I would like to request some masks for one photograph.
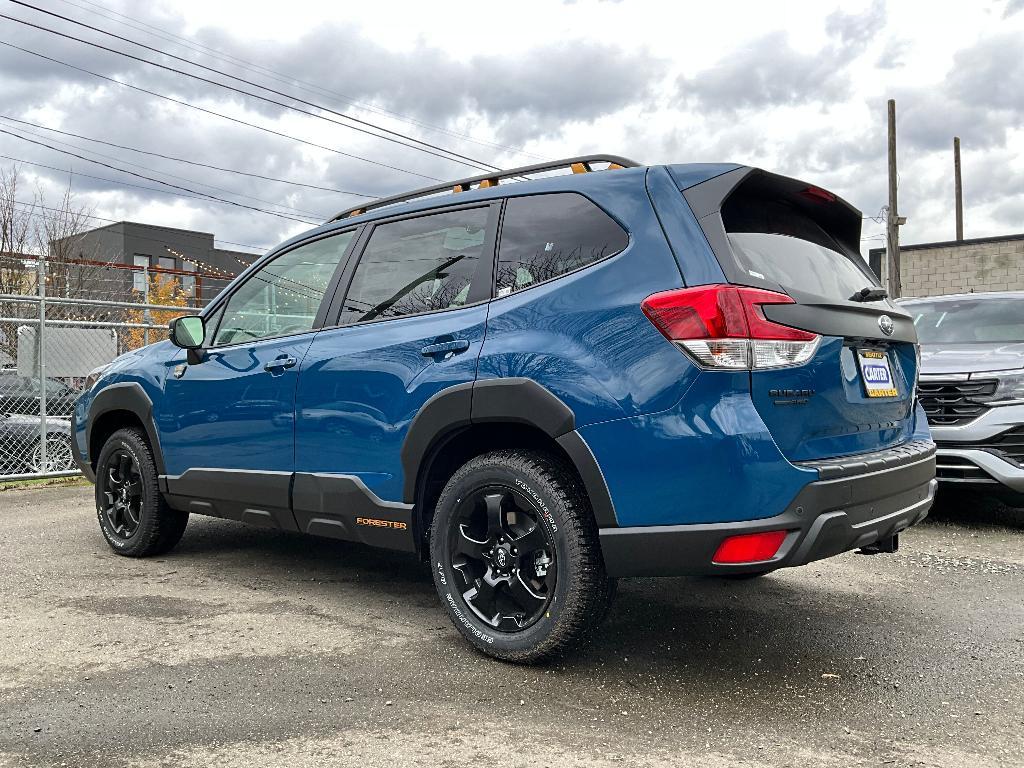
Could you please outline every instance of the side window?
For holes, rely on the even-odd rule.
[[[560,193],[510,198],[507,202],[502,225],[496,281],[497,296],[503,296],[554,278],[622,251],[628,245],[628,235],[614,220],[582,195],[571,193]]]
[[[235,291],[227,302],[213,341],[213,346],[241,343],[257,339],[303,332],[311,329],[330,280],[354,235],[354,231],[321,239],[287,252],[264,266]]]
[[[479,263],[486,235],[489,208],[481,207],[423,216],[380,225],[375,228],[355,272],[340,315],[339,325],[447,309],[465,304]]]

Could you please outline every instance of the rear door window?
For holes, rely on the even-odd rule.
[[[582,195],[571,193],[560,193],[511,198],[507,201],[501,232],[496,280],[497,296],[504,296],[557,277],[620,252],[628,246],[628,235],[611,217]]]

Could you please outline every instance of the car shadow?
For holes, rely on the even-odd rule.
[[[998,526],[1024,531],[1024,507],[1010,505],[1003,499],[995,495],[974,491],[940,488],[927,520],[933,523],[942,523],[953,524],[970,529]]]
[[[863,676],[898,677],[900,667],[917,668],[916,656],[931,631],[925,618],[908,610],[906,593],[866,592],[840,580],[819,578],[797,569],[750,581],[685,578],[623,580],[607,620],[587,645],[546,666],[547,673],[556,675],[595,674],[626,698],[658,689],[659,700],[672,701],[707,695],[725,705],[722,691],[743,691],[743,698],[766,695],[797,709],[833,695],[841,681]],[[322,609],[329,613],[347,607],[378,606],[382,596],[388,601],[387,621],[398,621],[413,631],[423,625],[425,665],[447,663],[455,653],[467,668],[485,672],[494,662],[473,651],[450,626],[435,594],[429,567],[410,554],[379,550],[361,545],[202,519],[193,523],[171,558],[207,559],[220,578],[248,586],[254,577],[285,586],[316,582]],[[531,679],[537,674],[526,667],[513,667],[512,678]],[[878,692],[864,691],[863,706],[875,706]],[[916,636],[917,646],[893,640],[900,635]],[[345,585],[343,596],[335,585]]]

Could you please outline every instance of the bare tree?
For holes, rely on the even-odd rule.
[[[46,274],[46,294],[52,297],[81,298],[124,298],[131,285],[122,271],[106,268],[119,254],[104,254],[102,259],[84,235],[90,230],[91,210],[77,202],[69,184],[57,201],[49,201],[39,186],[29,197],[18,166],[5,169],[0,167],[0,294],[36,295],[38,288],[37,272],[40,258],[44,261]],[[0,323],[0,358],[14,359],[17,354],[17,322]],[[0,300],[0,317],[25,318],[34,314],[36,308],[24,302]],[[72,310],[76,319],[122,320],[123,312],[76,307]],[[70,310],[54,308],[56,315],[68,314]]]
[[[34,285],[33,273],[34,265],[28,252],[32,245],[35,202],[25,206],[18,199],[20,181],[17,166],[9,170],[0,168],[0,294],[22,294],[30,292]],[[0,360],[14,360],[17,352],[17,326],[9,323],[0,323]],[[17,316],[19,312],[24,310],[24,304],[0,300],[0,316]]]

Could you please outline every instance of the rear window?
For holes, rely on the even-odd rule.
[[[613,255],[625,249],[628,244],[628,234],[602,210],[586,198],[575,193],[558,193],[510,198],[507,202],[501,229],[496,286],[499,297],[533,286]]]
[[[778,202],[756,197],[741,197],[737,199],[730,198],[722,210],[722,217],[731,247],[740,270],[750,277],[779,284],[784,290],[805,293],[832,300],[846,300],[865,287],[877,287],[878,283],[859,254],[851,254],[810,216],[787,202]]]
[[[1024,342],[1024,301],[1020,298],[967,298],[960,300],[949,300],[910,303],[903,305],[912,315],[920,342],[925,344],[934,343],[1001,343]]]

